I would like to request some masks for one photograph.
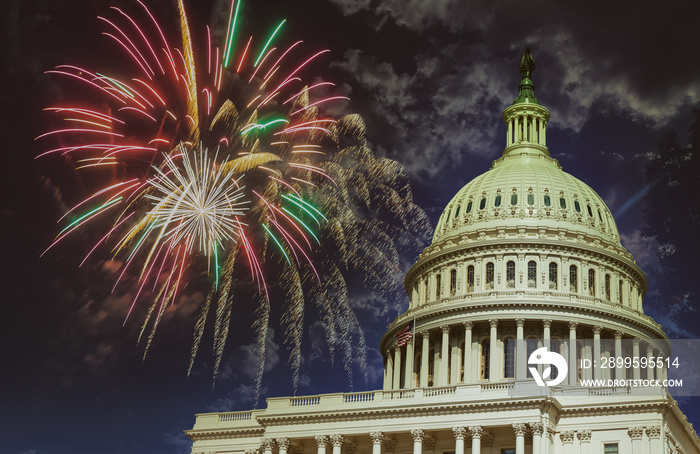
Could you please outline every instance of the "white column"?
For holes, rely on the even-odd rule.
[[[439,386],[446,386],[448,383],[449,346],[449,335],[450,329],[448,325],[444,325],[440,327],[442,333],[440,370],[439,379]]]
[[[396,390],[400,389],[401,367],[401,348],[395,345],[394,349],[394,365],[393,384],[392,389]]]
[[[562,442],[563,448],[563,454],[573,454],[573,449],[574,431],[563,431],[559,434]]]
[[[420,387],[428,387],[429,363],[429,332],[426,330],[421,332],[422,342],[422,346],[420,376]]]
[[[413,338],[408,340],[406,344],[406,363],[404,377],[404,388],[412,388],[415,386],[413,381],[414,373],[413,369],[414,357]]]
[[[661,430],[660,426],[653,426],[649,427],[645,427],[644,429],[649,439],[648,449],[644,452],[647,454],[657,454],[662,452],[662,447],[660,435],[661,435]]]
[[[314,437],[318,445],[317,454],[326,454],[326,448],[330,440],[328,435],[318,435]]]
[[[516,362],[516,375],[515,373],[516,380],[522,380],[526,378],[526,373],[527,353],[526,344],[524,338],[524,326],[525,320],[521,318],[515,320],[516,322],[516,354],[515,358]]]
[[[591,430],[583,430],[581,431],[577,431],[576,434],[580,444],[580,454],[590,454]]]
[[[548,352],[550,350],[551,340],[551,325],[552,319],[543,319],[543,329],[542,346],[547,348]],[[544,370],[544,365],[539,365],[538,370],[541,377]],[[543,263],[545,261],[539,261]]]
[[[543,424],[540,422],[536,422],[534,423],[530,423],[529,425],[533,435],[532,452],[534,454],[542,454],[542,446]]]
[[[425,433],[423,429],[413,429],[410,431],[414,441],[413,448],[413,454],[422,454],[422,444],[425,437]]]
[[[273,449],[274,445],[274,439],[265,438],[261,438],[261,447],[264,454],[272,454]]]
[[[472,454],[481,454],[481,437],[483,434],[483,427],[479,426],[469,426],[469,430],[472,436]]]
[[[541,145],[546,146],[546,128],[544,124],[542,126],[541,135],[540,139]]]
[[[628,429],[628,435],[630,435],[632,448],[631,452],[636,453],[641,453],[642,439],[643,434],[644,430],[644,427],[632,427]]]
[[[653,346],[649,345],[647,347],[647,363],[648,367],[646,368],[647,374],[647,379],[651,381],[654,377],[654,368],[648,366],[652,363],[653,355]]]
[[[472,329],[473,325],[471,321],[467,321],[463,323],[465,330],[465,344],[463,354],[464,368],[464,383],[471,383],[471,378],[470,369],[475,366],[471,360],[472,348]]]
[[[625,358],[622,349],[622,332],[616,330],[614,334],[615,338],[615,351],[613,357],[618,358]],[[626,380],[626,370],[623,363],[619,368],[616,361],[616,369],[615,380]]]
[[[498,367],[500,356],[498,353],[498,342],[497,331],[498,319],[489,319],[490,328],[489,359],[490,357],[489,372],[489,381],[497,381],[500,377],[498,373]]]
[[[386,390],[391,390],[393,382],[393,359],[391,350],[387,349],[385,353],[386,359],[386,368],[384,388]]]
[[[633,338],[633,358],[641,359],[640,354],[640,339],[635,338],[634,340]],[[632,369],[633,375],[633,379],[638,380],[641,378],[641,367],[634,367],[633,365]]]
[[[467,427],[453,427],[452,430],[454,434],[455,438],[455,454],[464,454],[465,440],[467,433]]]
[[[516,439],[515,450],[515,454],[525,454],[525,439],[526,425],[523,423],[513,423],[512,426],[515,432]]]
[[[514,120],[514,143],[516,143],[521,139],[520,135],[519,122],[519,117],[515,115]]]
[[[382,454],[382,445],[384,438],[383,432],[370,432],[369,434],[372,441],[372,454]]]
[[[577,350],[578,352],[577,343],[576,330],[578,323],[574,322],[569,322],[569,366],[569,382],[572,386],[577,384]]]
[[[344,436],[341,434],[335,434],[330,436],[330,439],[333,447],[332,449],[332,453],[335,454],[341,454],[342,446],[344,442]]]
[[[290,440],[291,439],[282,437],[283,438],[278,438],[275,440],[277,445],[279,449],[279,454],[287,454],[290,444]]]
[[[602,326],[594,326],[593,329],[594,336],[593,365],[593,379],[600,379],[601,377],[600,370],[601,372],[601,351],[600,334],[602,330]]]

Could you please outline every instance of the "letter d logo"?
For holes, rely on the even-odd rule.
[[[567,376],[568,370],[567,363],[564,357],[555,352],[549,352],[546,346],[533,351],[528,360],[528,365],[553,365],[557,370],[557,376],[554,380],[543,381],[551,376],[551,367],[548,367],[543,371],[542,378],[539,374],[536,367],[529,367],[529,370],[539,387],[550,386],[555,386],[563,382]]]

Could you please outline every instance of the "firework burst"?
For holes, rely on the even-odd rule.
[[[114,77],[76,65],[62,65],[47,73],[77,82],[82,94],[80,102],[48,108],[62,124],[38,138],[55,137],[59,145],[40,156],[66,155],[81,172],[110,172],[106,184],[65,214],[69,220],[51,247],[76,230],[105,217],[114,223],[86,255],[111,246],[112,255],[125,258],[118,282],[131,275],[137,284],[132,307],[147,293],[154,295],[140,333],[149,332],[146,353],[165,310],[173,304],[191,272],[205,257],[212,284],[196,323],[190,365],[191,370],[209,317],[214,319],[215,376],[220,366],[228,334],[239,268],[246,267],[258,294],[258,309],[254,316],[261,361],[256,390],[259,394],[270,311],[280,306],[285,343],[289,347],[295,393],[298,383],[306,303],[313,302],[321,315],[332,357],[340,349],[347,374],[352,377],[352,360],[357,357],[364,370],[365,339],[351,305],[347,277],[358,272],[367,286],[386,295],[401,288],[398,244],[422,245],[430,230],[425,213],[413,204],[407,180],[394,161],[376,159],[364,143],[364,126],[359,116],[347,116],[338,121],[320,115],[319,108],[348,98],[323,94],[334,85],[329,82],[304,83],[302,77],[329,50],[306,50],[301,40],[286,46],[276,45],[286,21],[279,22],[271,36],[259,40],[252,37],[240,41],[240,1],[232,1],[224,42],[218,47],[208,26],[198,40],[207,45],[195,50],[183,1],[179,0],[179,44],[175,46],[145,4],[138,0],[134,13],[113,6],[110,17],[100,17],[106,28],[104,35],[123,51],[135,72],[131,78]],[[280,282],[282,305],[274,305],[267,282]]]

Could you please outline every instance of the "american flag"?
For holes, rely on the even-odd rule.
[[[397,340],[397,346],[400,347],[404,346],[413,336],[413,321],[411,321],[399,332],[394,336]]]

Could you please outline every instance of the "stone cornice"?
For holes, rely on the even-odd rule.
[[[258,427],[238,428],[205,429],[193,429],[184,431],[187,436],[194,441],[227,438],[241,438],[256,437],[264,435],[265,431],[265,427],[259,426]]]
[[[258,416],[258,422],[263,426],[269,426],[295,424],[308,424],[320,422],[339,422],[343,421],[385,419],[389,417],[424,416],[479,413],[487,411],[503,411],[509,409],[541,409],[543,405],[550,406],[553,402],[557,409],[561,408],[560,404],[553,399],[545,397],[535,397],[505,400],[501,399],[423,404],[419,402],[406,402],[404,406],[397,402],[391,407],[380,407],[361,409],[348,409],[340,411],[329,410],[324,411],[301,412],[264,415]]]

